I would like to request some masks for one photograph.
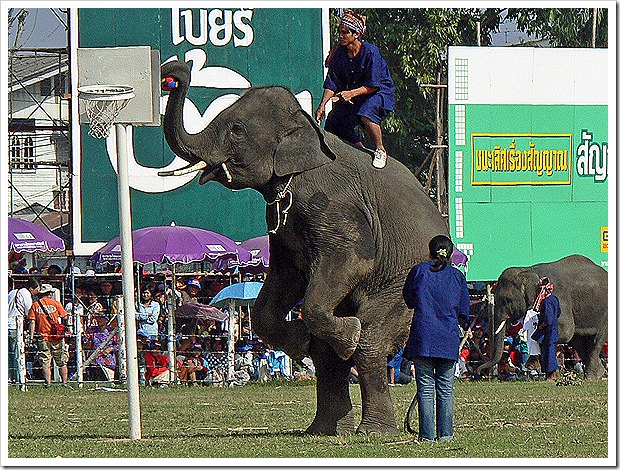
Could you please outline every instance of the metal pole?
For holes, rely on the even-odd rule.
[[[117,166],[118,170],[118,194],[121,248],[121,263],[123,274],[123,291],[125,323],[125,340],[127,355],[127,382],[129,410],[130,439],[141,439],[140,403],[138,373],[138,356],[136,336],[136,319],[134,293],[134,269],[132,244],[131,205],[129,185],[126,124],[116,123]]]
[[[592,38],[592,48],[596,48],[596,41],[598,14],[598,9],[594,7],[593,12],[593,17]]]
[[[491,325],[492,329],[491,330],[491,341],[492,341],[491,345],[492,351],[495,351],[496,344],[495,323],[495,310],[494,295],[492,292],[492,288],[490,284],[487,284],[486,288],[487,292],[487,296],[489,304]],[[496,364],[496,366],[494,366],[494,370],[498,369]]]
[[[84,382],[82,335],[83,330],[82,325],[82,319],[78,313],[84,309],[82,308],[76,308],[76,303],[81,301],[75,296],[75,279],[74,264],[75,260],[73,254],[72,254],[69,261],[69,265],[71,280],[71,300],[72,310],[73,332],[75,336],[76,368],[78,388],[83,388]]]
[[[234,299],[230,299],[230,303],[228,323],[228,333],[227,356],[228,367],[227,376],[227,381],[232,381],[234,374],[234,340],[235,316],[235,312],[236,304]]]
[[[170,294],[166,293],[166,302],[168,305],[168,343],[167,347],[170,359],[170,370],[171,382],[176,383],[176,367],[175,348],[176,344],[175,337],[175,322],[174,318],[175,314],[175,305],[176,301],[175,294],[175,263],[172,266],[172,271],[171,280],[172,286]]]
[[[21,392],[27,390],[26,379],[26,354],[24,340],[24,318],[21,314],[16,316],[16,323],[17,327],[16,334],[16,340],[18,345],[17,352],[17,360],[18,364],[17,377]]]
[[[82,334],[83,332],[82,319],[79,312],[83,312],[83,308],[76,308],[76,302],[81,301],[75,296],[74,287],[72,287],[72,301],[73,319],[75,339],[76,363],[76,368],[78,388],[83,388],[84,378],[83,352],[82,343]]]
[[[248,305],[248,320],[249,336],[250,342],[253,338],[252,331],[251,309],[251,307],[252,306]]]
[[[117,326],[119,330],[118,339],[118,365],[119,375],[118,379],[119,383],[127,383],[127,368],[125,340],[125,330],[124,313],[123,296],[117,296],[115,301],[117,309],[116,320],[117,318]]]

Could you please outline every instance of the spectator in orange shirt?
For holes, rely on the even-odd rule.
[[[62,325],[67,319],[68,315],[62,304],[51,297],[54,289],[50,284],[42,284],[39,293],[39,299],[33,303],[28,315],[29,325],[29,336],[32,344],[35,337],[35,331],[37,336],[37,344],[38,352],[37,356],[42,365],[46,388],[51,387],[51,362],[52,358],[58,367],[63,385],[68,386],[68,371],[67,364],[69,356],[67,348],[65,346],[64,336],[52,336],[52,322]]]

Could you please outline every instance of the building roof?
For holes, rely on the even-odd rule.
[[[68,58],[66,54],[35,53],[33,54],[13,55],[9,57],[9,79],[10,91],[14,91],[25,87],[29,85],[57,75],[68,70]]]

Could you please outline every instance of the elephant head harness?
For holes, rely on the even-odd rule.
[[[281,226],[285,226],[288,218],[288,212],[291,208],[293,203],[293,195],[290,189],[291,182],[294,175],[291,174],[288,181],[282,190],[278,192],[274,201],[267,203],[267,206],[276,205],[277,222],[275,228],[269,231],[270,234],[275,234]]]

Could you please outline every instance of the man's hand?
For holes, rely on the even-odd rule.
[[[320,124],[324,118],[325,116],[325,106],[322,102],[317,109],[315,114],[316,122]]]
[[[340,99],[344,100],[346,102],[351,103],[351,100],[357,95],[351,90],[345,90],[336,94],[336,96]]]

